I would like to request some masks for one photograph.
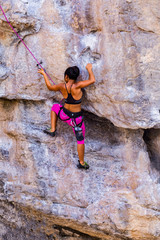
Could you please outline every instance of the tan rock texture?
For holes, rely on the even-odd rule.
[[[159,83],[160,75],[159,53],[160,47],[160,5],[158,0],[147,1],[137,0],[45,0],[0,0],[0,4],[3,8],[10,22],[39,61],[43,60],[43,66],[56,83],[62,82],[65,68],[72,65],[77,65],[81,71],[80,79],[87,79],[85,65],[89,62],[93,63],[93,68],[96,78],[96,84],[85,89],[85,96],[82,106],[84,111],[86,130],[86,142],[85,159],[91,166],[89,171],[81,171],[76,168],[78,157],[76,151],[76,143],[72,131],[63,122],[59,122],[57,127],[58,135],[53,139],[44,134],[43,130],[50,124],[50,109],[53,103],[60,101],[62,97],[60,93],[49,92],[42,78],[37,72],[36,62],[13,32],[0,11],[0,240],[66,240],[101,240],[160,240],[160,234],[160,132],[159,128],[160,124],[160,87]]]

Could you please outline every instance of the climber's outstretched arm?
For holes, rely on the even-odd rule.
[[[95,83],[95,78],[94,74],[92,70],[92,64],[90,63],[89,62],[86,66],[86,68],[88,72],[89,76],[88,80],[84,80],[79,82],[76,84],[76,88],[84,88],[94,83]]]
[[[62,83],[55,85],[51,85],[51,84],[44,70],[43,69],[39,69],[38,72],[38,73],[42,74],[45,80],[45,82],[47,86],[47,88],[51,91],[60,91],[62,89],[63,85],[63,83]]]

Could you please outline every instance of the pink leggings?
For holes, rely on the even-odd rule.
[[[72,126],[72,128],[74,132],[75,135],[75,131],[73,126],[74,126],[73,118],[71,118],[65,113],[64,112],[62,106],[63,105],[58,104],[54,104],[51,109],[51,110],[55,112],[58,117],[58,114],[59,116],[59,117],[62,121],[66,122],[68,125]],[[83,136],[85,139],[85,128],[84,121],[83,123],[82,120],[82,116],[80,116],[76,118],[75,119],[76,124],[77,124],[81,123],[82,122],[82,127],[81,125]],[[77,144],[84,144],[84,140],[80,141],[77,140]],[[69,111],[71,115],[73,113]],[[59,115],[59,111],[60,111],[60,115]]]

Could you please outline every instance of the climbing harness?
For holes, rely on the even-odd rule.
[[[70,120],[71,118],[72,126],[74,129],[76,137],[77,140],[80,141],[84,140],[84,138],[82,130],[82,126],[83,120],[82,111],[77,113],[71,112],[67,109],[65,108],[64,107],[65,106],[60,107],[60,109],[58,113],[58,118],[59,116],[60,120],[65,121]],[[60,116],[60,114],[62,110],[63,108],[63,112],[69,117],[65,119],[62,119]],[[82,117],[82,121],[78,124],[76,122],[76,118],[78,117]]]
[[[42,61],[39,62],[27,46],[23,40],[12,26],[9,21],[8,18],[7,18],[5,13],[0,4],[0,8],[7,22],[11,28],[23,44],[25,47],[29,52],[35,60],[37,62],[37,66],[44,70],[49,79],[51,80],[54,85],[55,85],[54,81],[52,79],[46,71],[42,66],[41,63],[42,65]]]

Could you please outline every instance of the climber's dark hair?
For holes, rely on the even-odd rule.
[[[69,79],[75,80],[75,82],[78,77],[80,73],[80,71],[78,67],[76,66],[71,67],[67,68],[64,74],[64,78],[66,75],[70,78]]]

